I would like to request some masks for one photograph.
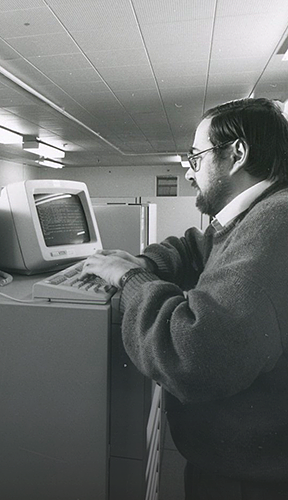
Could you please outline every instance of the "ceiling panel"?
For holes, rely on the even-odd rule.
[[[23,0],[1,0],[0,8],[0,12],[2,13],[6,11],[20,10],[24,9],[26,10],[32,8],[42,7],[43,5],[43,1],[41,0],[26,0],[24,3]]]
[[[0,18],[0,29],[1,37],[5,39],[9,38],[13,32],[13,37],[22,36],[41,35],[61,32],[62,28],[59,22],[46,6],[28,9],[23,7],[26,5],[26,0],[22,2],[22,9],[10,11],[2,11]]]
[[[201,0],[195,1],[187,0],[177,1],[161,0],[156,2],[153,0],[133,0],[133,2],[139,21],[142,26],[149,24],[160,24],[185,22],[197,19],[203,19],[212,18],[215,5],[215,0]]]
[[[117,33],[120,29],[129,30],[129,27],[135,25],[135,20],[133,11],[129,0],[116,1],[114,0],[87,0],[80,2],[77,0],[69,0],[69,8],[67,8],[67,0],[49,0],[48,3],[55,15],[59,18],[69,32],[81,30],[95,30],[95,27],[102,27],[111,32],[115,29]]]
[[[0,123],[26,134],[39,135],[48,142],[65,145],[67,165],[75,167],[105,165],[166,165],[175,154],[187,151],[195,128],[204,110],[216,104],[255,93],[283,99],[288,98],[288,64],[275,52],[285,38],[288,21],[288,0],[160,0],[84,0],[1,0],[0,5]],[[33,164],[32,154],[28,156],[20,149],[1,146],[1,155]]]
[[[17,37],[11,36],[12,32],[6,39],[10,46],[19,52],[24,57],[38,57],[51,55],[56,56],[62,54],[69,54],[78,52],[77,47],[71,37],[70,37],[64,32],[27,36],[19,36]]]

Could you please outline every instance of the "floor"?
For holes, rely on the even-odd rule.
[[[171,437],[168,425],[164,415],[162,422],[162,463],[160,473],[160,491],[159,500],[184,500],[184,481],[183,477],[185,464],[186,462],[176,449]]]

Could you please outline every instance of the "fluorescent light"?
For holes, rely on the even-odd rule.
[[[38,160],[37,163],[42,166],[50,167],[51,168],[60,169],[64,167],[65,165],[61,163],[54,161],[46,159],[42,159],[44,160]]]
[[[50,158],[58,158],[60,159],[65,157],[65,152],[57,148],[44,143],[37,140],[25,140],[25,138],[24,137],[23,148],[26,151],[43,157]]]
[[[287,50],[284,55],[282,59],[282,61],[287,61],[288,59],[288,50]]]
[[[189,169],[191,165],[190,164],[188,160],[187,155],[182,155],[181,158],[181,162],[180,162],[182,167],[188,169]]]
[[[191,166],[188,160],[182,160],[181,162],[181,166],[184,168],[189,169]]]
[[[0,143],[3,144],[22,144],[23,139],[22,135],[18,134],[0,126]]]

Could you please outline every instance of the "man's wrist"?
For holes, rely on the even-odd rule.
[[[146,270],[142,267],[138,267],[136,268],[132,268],[125,273],[120,279],[119,282],[120,288],[123,288],[126,283],[134,276],[140,273],[144,273],[142,272]]]

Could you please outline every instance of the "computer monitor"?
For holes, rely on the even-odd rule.
[[[22,274],[35,274],[60,269],[78,260],[86,258],[102,247],[100,235],[86,184],[81,182],[61,180],[27,180],[17,183],[9,184],[2,189],[0,197],[0,269]]]

